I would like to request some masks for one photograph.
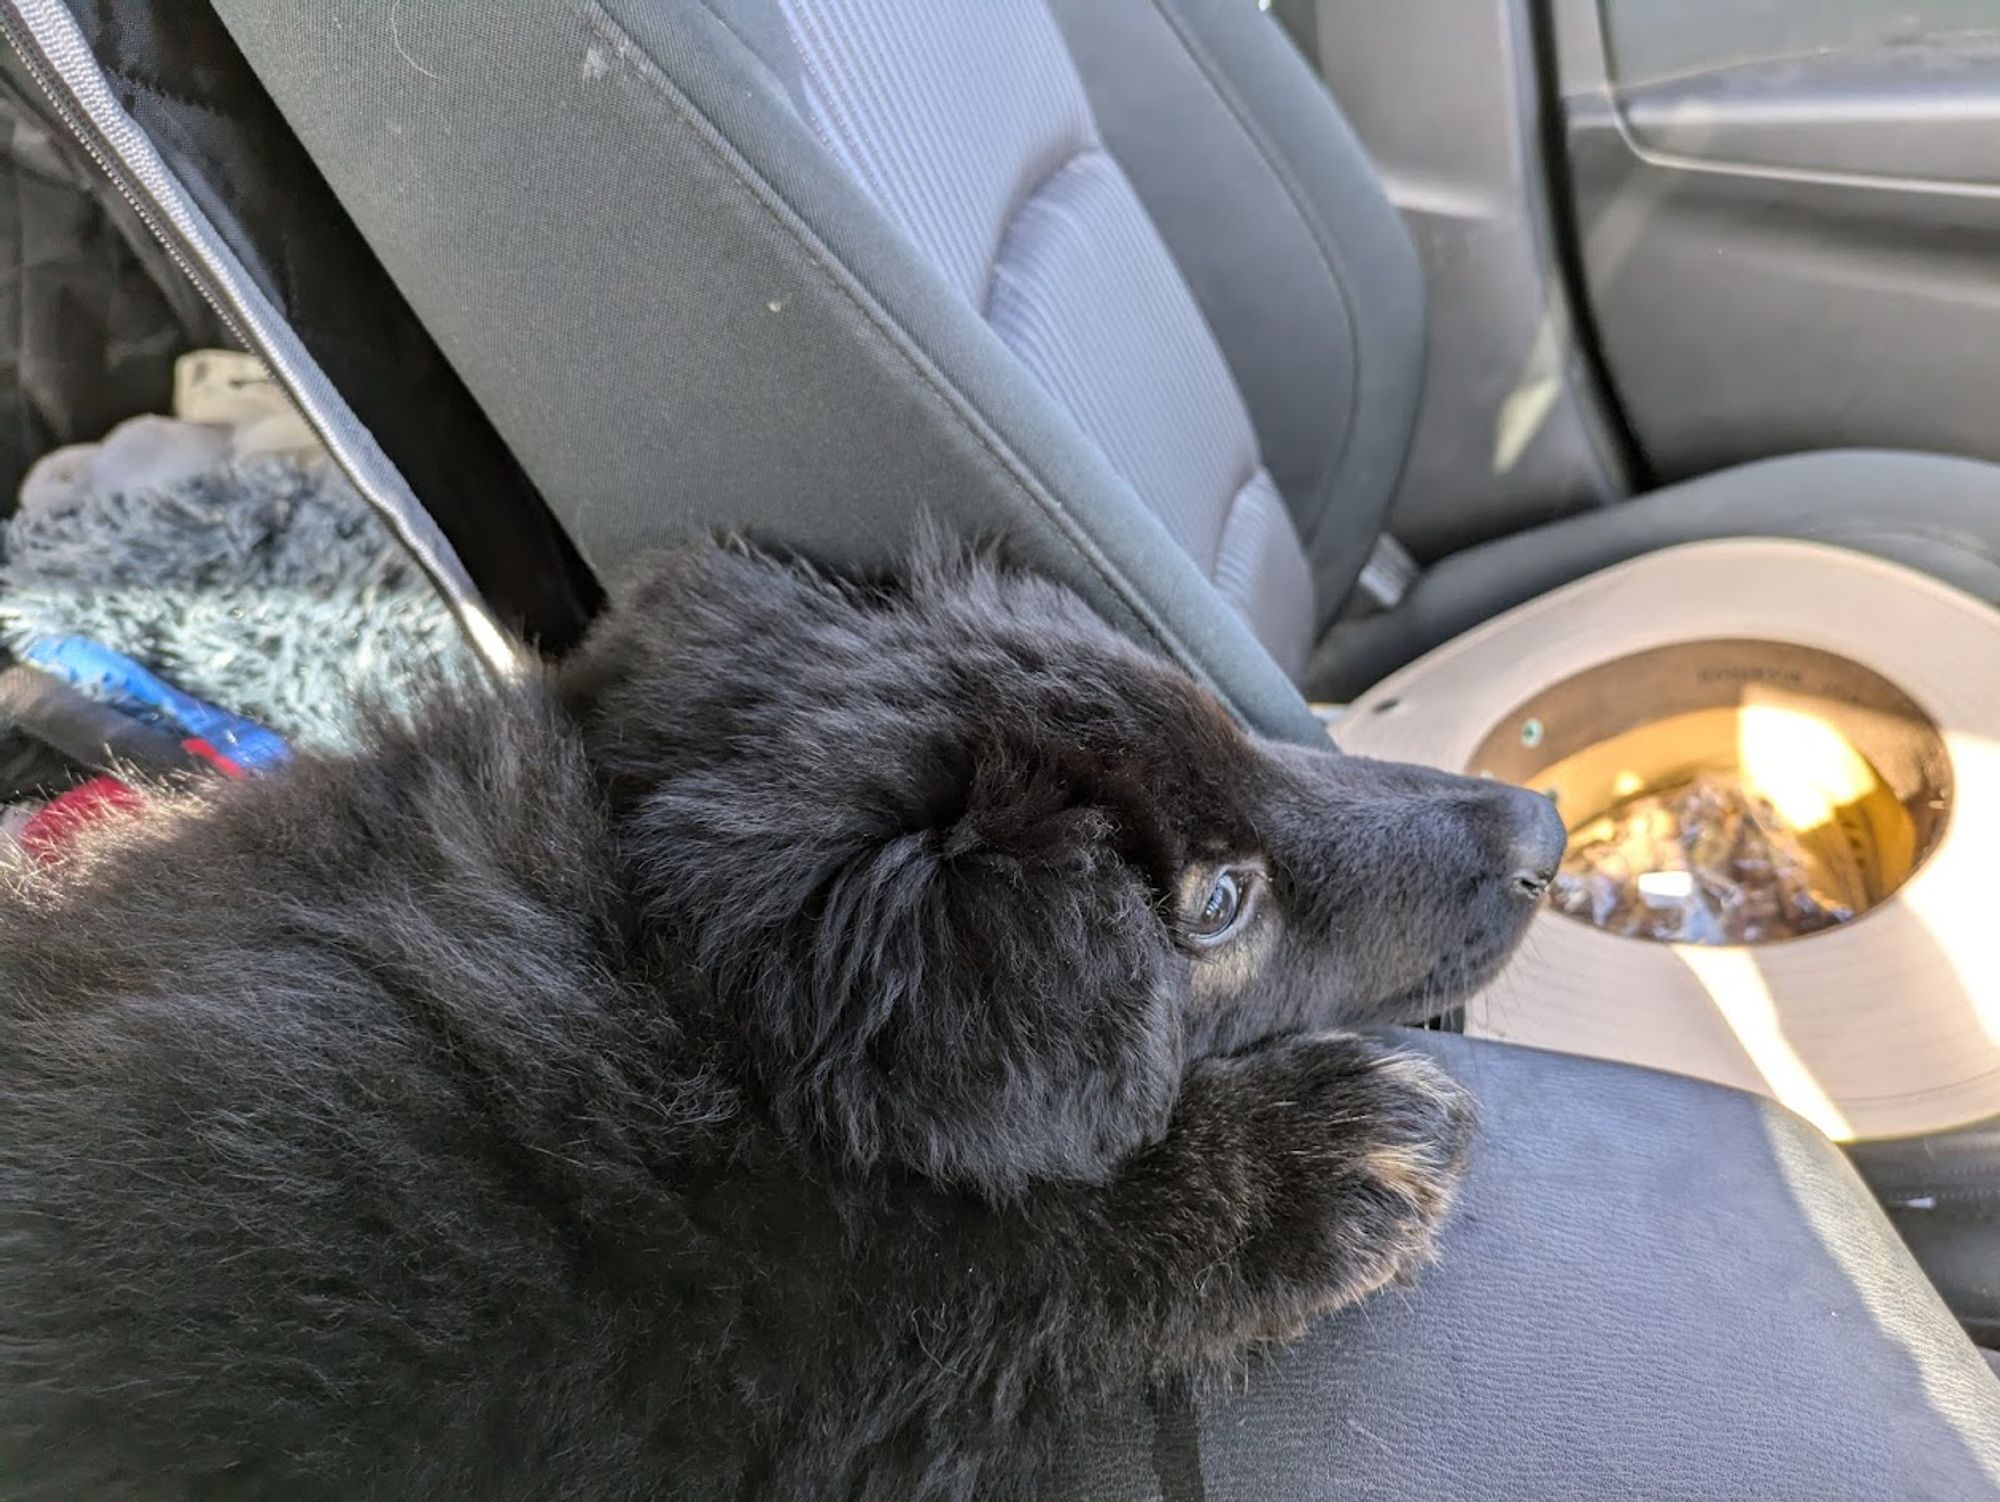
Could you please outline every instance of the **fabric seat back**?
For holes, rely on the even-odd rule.
[[[371,245],[598,574],[614,578],[642,548],[696,530],[731,525],[842,563],[889,557],[926,513],[967,534],[1003,533],[1017,551],[1206,679],[1254,726],[1304,739],[1320,732],[1288,678],[1346,595],[1375,537],[1415,412],[1422,328],[1414,256],[1336,110],[1272,23],[1249,5],[1092,1],[1051,11],[1039,0],[946,5],[887,0],[537,0],[496,13],[469,0],[332,0],[275,4],[219,0],[215,8]]]

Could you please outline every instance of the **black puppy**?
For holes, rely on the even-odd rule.
[[[1423,1263],[1467,1150],[1467,1098],[1429,1063],[1327,1028],[1414,1018],[1467,994],[1507,958],[1561,849],[1547,804],[1499,786],[1256,741],[1185,676],[1123,641],[1062,589],[969,559],[921,560],[898,580],[849,582],[745,550],[715,549],[664,561],[552,684],[451,700],[362,756],[163,802],[18,883],[0,916],[0,1495],[39,1499],[428,1499],[991,1498],[1026,1494],[1061,1426],[1111,1390],[1163,1375],[1226,1368]]]

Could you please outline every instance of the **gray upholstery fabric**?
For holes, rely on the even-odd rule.
[[[1264,611],[1258,634],[1288,673],[1303,668],[1313,615],[1310,581],[1295,533],[1281,506],[1250,527],[1232,526],[1239,508],[1275,495],[1259,466],[1254,435],[1215,343],[1122,174],[1106,154],[1094,150],[1074,157],[1020,205],[994,270],[987,308],[993,326],[1046,386],[1059,397],[1197,563],[1216,578],[1225,534],[1236,538],[1232,575],[1281,580],[1288,611]],[[1247,601],[1224,584],[1223,594],[1241,609]]]
[[[218,0],[216,10],[380,257],[599,573],[616,578],[643,548],[691,531],[731,525],[839,562],[887,558],[926,512],[968,535],[1004,531],[1025,560],[1074,585],[1108,615],[1210,681],[1252,725],[1308,742],[1324,733],[1255,635],[1070,414],[827,149],[797,106],[805,80],[773,67],[771,38],[744,0],[532,0],[508,7],[503,24],[475,0]]]
[[[1878,451],[1840,451],[1793,456],[1736,467],[1453,555],[1427,571],[1395,611],[1336,627],[1322,641],[1305,676],[1309,693],[1328,701],[1344,701],[1411,659],[1501,611],[1604,567],[1669,545],[1718,537],[1771,536],[1820,540],[1907,564],[2000,605],[2000,466],[1933,455]]]
[[[1266,472],[1260,468],[1238,491],[1227,514],[1217,546],[1212,576],[1219,591],[1235,604],[1262,640],[1270,644],[1287,640],[1313,618],[1313,585],[1282,498]],[[1303,671],[1308,643],[1302,640],[1296,658],[1288,650],[1278,661],[1294,679]]]
[[[1125,169],[1213,329],[1250,410],[1264,462],[1290,508],[1310,561],[1316,594],[1315,639],[1343,604],[1384,521],[1410,439],[1423,380],[1425,287],[1413,247],[1358,141],[1320,82],[1269,18],[1248,0],[1049,0],[1087,87],[1103,139]]]
[[[814,127],[858,182],[1068,411],[1176,540],[1241,610],[1250,602],[1228,586],[1252,582],[1270,590],[1251,621],[1265,645],[1288,672],[1302,668],[1316,615],[1304,558],[1288,519],[1263,507],[1256,438],[1225,361],[1183,280],[1119,166],[1100,146],[1088,101],[1043,0],[992,0],[971,8],[913,0],[779,0],[800,55],[799,85]],[[1218,579],[1225,535],[1232,539],[1227,567]],[[1234,526],[1244,505],[1255,514]]]
[[[1877,1502],[1889,1498],[1961,1502],[2000,1495],[2000,1383],[1948,1315],[1841,1154],[1807,1125],[1766,1100],[1669,1075],[1440,1034],[1411,1035],[1479,1095],[1483,1122],[1467,1187],[1443,1238],[1442,1260],[1408,1292],[1389,1292],[1328,1321],[1252,1375],[1243,1392],[1207,1394],[1191,1411],[1172,1395],[1133,1399],[1092,1427],[1057,1498],[1085,1502],[1582,1502],[1635,1497],[1693,1502]]]
[[[1000,250],[1016,213],[1051,177],[1097,145],[1095,126],[1061,40],[1037,0],[998,0],[976,7],[925,6],[912,0],[776,0],[800,58],[801,86],[814,127],[898,227],[943,271],[951,285],[975,307],[984,307]]]

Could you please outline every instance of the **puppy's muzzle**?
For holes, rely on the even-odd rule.
[[[1507,788],[1501,814],[1510,826],[1508,845],[1509,885],[1513,891],[1529,902],[1539,900],[1551,884],[1559,868],[1567,846],[1567,831],[1553,802],[1546,796],[1523,789]]]

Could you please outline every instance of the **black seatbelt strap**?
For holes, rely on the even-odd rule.
[[[1205,1502],[1205,1487],[1201,1465],[1199,1421],[1192,1393],[1186,1382],[1176,1382],[1149,1390],[1146,1401],[1154,1421],[1152,1464],[1160,1489],[1161,1502]]]

